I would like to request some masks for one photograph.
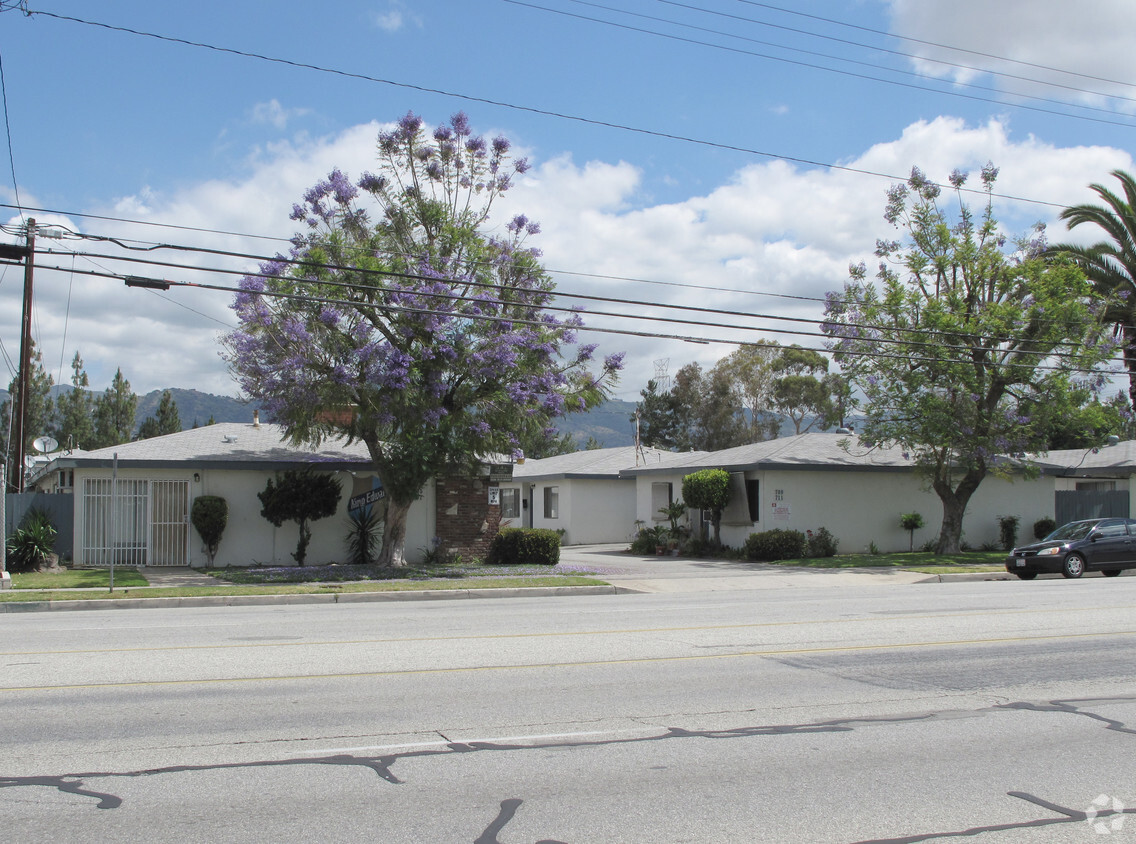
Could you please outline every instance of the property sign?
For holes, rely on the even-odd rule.
[[[353,485],[352,495],[349,499],[348,506],[349,513],[358,514],[370,509],[372,504],[385,498],[386,492],[378,477],[356,479]]]
[[[496,486],[492,486],[488,488],[488,504],[491,506],[499,506],[500,502],[500,487]]]
[[[791,517],[791,509],[788,502],[780,501],[775,501],[771,503],[773,519],[777,521],[789,521]]]
[[[488,479],[490,482],[511,481],[513,478],[513,463],[506,463],[504,464],[489,464],[482,468],[488,471]]]

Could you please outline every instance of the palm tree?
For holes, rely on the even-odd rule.
[[[1065,244],[1055,246],[1052,250],[1066,253],[1081,267],[1106,305],[1102,318],[1114,324],[1115,332],[1122,340],[1122,353],[1129,376],[1129,395],[1132,406],[1136,409],[1136,179],[1125,171],[1115,170],[1110,174],[1120,181],[1124,194],[1123,198],[1100,184],[1089,185],[1104,201],[1105,205],[1083,204],[1065,208],[1059,216],[1071,229],[1083,223],[1093,223],[1103,229],[1111,239],[1088,246]]]

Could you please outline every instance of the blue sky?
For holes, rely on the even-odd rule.
[[[647,303],[621,306],[625,316],[590,319],[597,326],[705,336],[707,345],[608,334],[585,336],[605,353],[626,350],[628,366],[616,395],[633,400],[662,359],[672,372],[693,359],[707,366],[734,349],[722,339],[793,339],[768,332],[785,325],[757,315],[821,318],[820,296],[843,285],[849,261],[871,260],[875,238],[890,235],[881,215],[890,176],[902,177],[916,164],[938,179],[994,161],[1001,169],[999,214],[1011,233],[1055,216],[1061,205],[1090,199],[1086,185],[1133,165],[1136,89],[1130,58],[1136,27],[1129,0],[1000,0],[837,0],[766,4],[743,0],[464,0],[164,4],[131,0],[27,0],[29,15],[3,0],[0,33],[12,166],[0,155],[0,196],[6,221],[18,225],[17,199],[39,219],[93,235],[265,254],[292,232],[288,211],[304,189],[336,165],[354,175],[371,166],[379,126],[413,110],[434,124],[463,109],[479,132],[508,135],[535,165],[500,212],[523,212],[542,223],[539,245],[562,290]],[[79,271],[122,269],[112,244],[72,239],[39,243],[60,253],[36,261],[77,272],[37,270],[35,333],[52,375],[67,381],[71,356],[80,350],[96,390],[105,388],[119,365],[139,393],[169,385],[236,394],[217,349],[217,334],[233,323],[226,294],[199,290],[139,291]],[[636,319],[657,312],[651,302],[719,308],[738,314],[739,329],[670,326]],[[20,271],[9,267],[0,277],[0,338],[7,361],[17,356]],[[233,278],[197,271],[133,267],[128,272],[231,285]],[[252,262],[163,253],[162,260],[242,269]],[[209,45],[212,49],[134,34],[124,29]],[[169,230],[132,221],[190,227]]]

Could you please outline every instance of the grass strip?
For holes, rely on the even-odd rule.
[[[1004,569],[1005,552],[963,552],[958,554],[938,555],[928,552],[903,552],[887,554],[849,554],[830,557],[772,561],[775,565],[821,568],[901,568],[922,571],[927,570],[931,573],[944,573],[949,569],[961,571],[994,570]]]
[[[109,569],[62,569],[54,572],[29,572],[12,574],[12,586],[13,590],[34,589],[73,589],[109,587],[110,573]],[[147,586],[147,579],[134,568],[115,568],[115,588]]]
[[[159,587],[141,589],[116,587],[114,591],[79,591],[11,590],[0,593],[0,602],[103,600],[116,600],[124,598],[176,598],[180,597],[282,595],[457,590],[608,585],[603,580],[581,576],[550,576],[546,577],[507,578],[503,577],[427,580],[371,581],[359,583],[262,584],[245,586]]]

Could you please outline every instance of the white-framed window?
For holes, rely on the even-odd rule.
[[[651,485],[651,496],[652,520],[658,522],[668,521],[668,516],[663,512],[673,501],[673,488],[671,482],[653,482]]]
[[[549,519],[559,519],[559,493],[558,486],[550,486],[544,488],[544,518]]]
[[[520,489],[514,488],[502,487],[500,491],[500,498],[501,518],[505,519],[520,518]]]

